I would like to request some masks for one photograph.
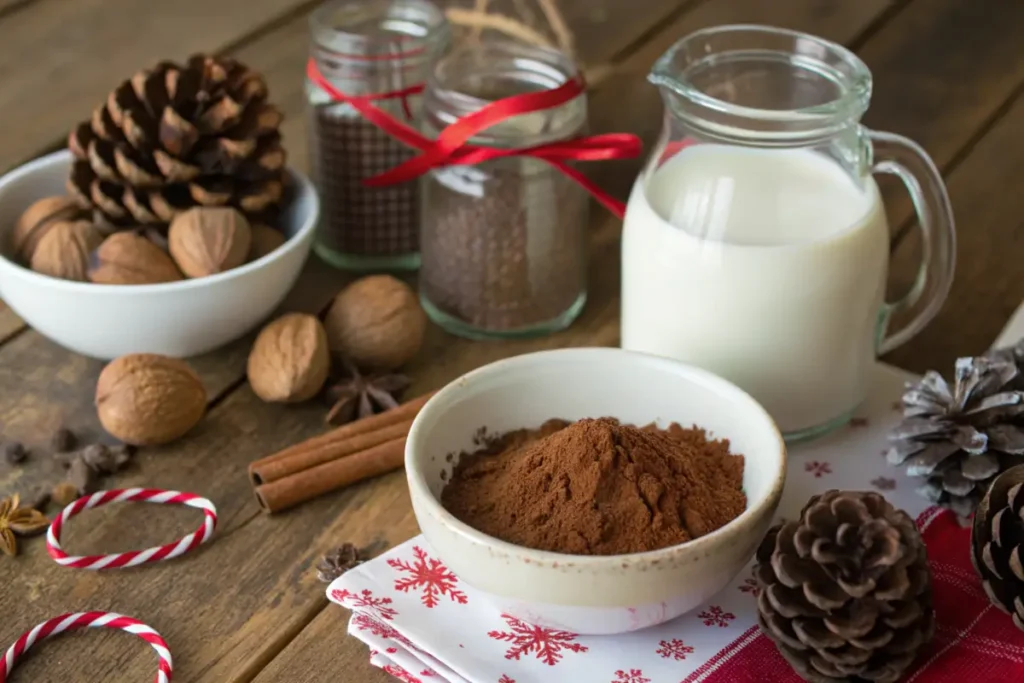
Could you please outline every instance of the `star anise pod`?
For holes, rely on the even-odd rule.
[[[18,551],[16,535],[25,536],[39,533],[47,528],[50,523],[46,516],[37,510],[27,507],[20,507],[20,497],[16,494],[11,497],[0,500],[0,550],[10,556],[16,555]]]
[[[398,399],[411,383],[409,378],[400,374],[383,374],[363,376],[356,367],[346,360],[342,360],[334,366],[342,367],[341,375],[330,380],[325,393],[326,399],[332,406],[326,418],[327,423],[332,426],[337,426],[397,407]]]

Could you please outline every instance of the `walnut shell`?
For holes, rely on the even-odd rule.
[[[247,261],[254,261],[280,248],[286,241],[286,237],[281,231],[264,224],[256,224],[251,226],[251,244]]]
[[[30,262],[39,242],[49,229],[59,222],[76,221],[86,218],[87,214],[72,198],[63,196],[54,196],[41,199],[30,205],[21,215],[16,222],[11,236],[11,246],[14,257],[19,261],[26,264]]]
[[[327,378],[330,364],[330,357],[324,325],[314,316],[297,312],[284,315],[265,326],[256,339],[248,359],[247,372],[252,389],[257,396],[267,402],[291,403],[304,401],[314,397],[323,386]]]
[[[94,253],[90,263],[88,277],[91,282],[102,284],[133,285],[152,284],[178,281],[184,278],[168,254],[146,237],[129,231],[116,233],[105,240]]]
[[[410,361],[421,348],[426,331],[427,319],[415,293],[411,287],[389,275],[373,275],[356,280],[337,295],[325,317],[324,323],[330,348],[346,357],[359,367],[380,370],[393,370]]]
[[[195,207],[176,216],[170,225],[168,236],[170,254],[185,275],[192,278],[208,276],[235,268],[245,263],[249,253],[252,238],[250,225],[244,215],[231,207]]]
[[[154,354],[131,354],[115,359],[104,368],[97,382],[95,402],[101,424],[107,432],[124,443],[141,446],[165,444],[180,438],[197,424],[205,413],[207,397],[205,389],[199,377],[184,361]]]
[[[69,280],[86,281],[90,254],[104,241],[98,230],[89,221],[57,221],[50,224],[36,246],[31,257],[30,266],[32,270],[53,277]]]

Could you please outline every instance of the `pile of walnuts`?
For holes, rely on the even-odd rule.
[[[242,213],[232,207],[195,207],[177,215],[169,225],[166,235],[151,228],[108,232],[107,226],[92,221],[86,211],[70,197],[54,196],[36,201],[20,216],[13,231],[11,248],[15,259],[37,272],[61,279],[111,285],[155,284],[208,276],[232,269],[259,258],[275,250],[286,241],[280,230],[262,224],[252,225]]]

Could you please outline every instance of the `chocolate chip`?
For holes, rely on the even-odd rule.
[[[73,459],[67,473],[67,481],[75,487],[79,495],[85,495],[96,491],[96,473],[83,457],[80,456]]]
[[[77,442],[76,435],[69,429],[62,427],[55,431],[51,437],[51,446],[54,451],[58,453],[64,453],[73,450]]]
[[[124,445],[109,447],[102,444],[93,444],[84,449],[80,455],[81,459],[95,472],[102,475],[112,474],[123,468],[130,460],[132,451],[130,447]]]
[[[26,460],[28,456],[28,450],[19,442],[10,442],[4,445],[3,450],[5,459],[12,465],[20,464]]]

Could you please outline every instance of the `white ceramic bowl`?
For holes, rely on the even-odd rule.
[[[441,560],[469,585],[487,594],[498,610],[534,624],[586,634],[620,634],[665,622],[697,607],[724,588],[750,560],[768,528],[782,493],[786,466],[786,447],[772,419],[753,398],[722,378],[686,364],[620,349],[586,348],[539,352],[503,360],[475,370],[447,385],[427,403],[413,423],[407,442],[405,464],[413,507],[420,529]],[[745,455],[744,487],[749,506],[738,518],[716,531],[687,543],[655,551],[613,556],[568,555],[528,549],[495,539],[464,524],[441,507],[438,497],[457,460],[445,456],[473,450],[473,435],[483,425],[492,433],[539,425],[551,418],[576,419],[610,416],[632,424],[675,423],[705,427],[716,438],[729,438],[733,452]]]
[[[224,273],[208,277],[154,285],[102,285],[62,280],[35,273],[10,259],[10,233],[19,215],[34,201],[47,196],[63,194],[72,158],[69,152],[61,151],[27,163],[0,178],[0,296],[26,323],[56,343],[82,355],[106,360],[129,353],[149,352],[182,358],[204,353],[235,340],[254,328],[278,306],[295,282],[309,253],[319,212],[319,199],[309,179],[294,170],[289,170],[295,191],[292,203],[284,213],[283,231],[289,237],[285,245],[260,259]]]

